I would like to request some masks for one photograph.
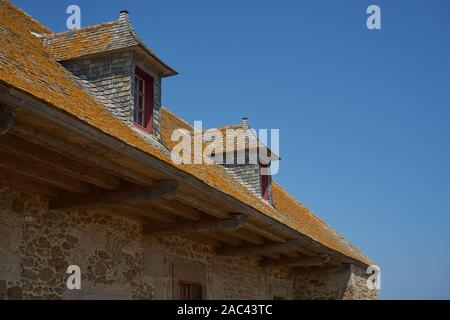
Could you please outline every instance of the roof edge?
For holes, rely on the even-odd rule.
[[[136,47],[140,48],[156,62],[161,67],[161,77],[168,77],[178,75],[178,72],[171,67],[154,53],[137,34],[128,18],[123,18],[125,10],[122,10],[119,19],[114,20],[84,27],[80,29],[69,30],[61,32],[43,34],[44,40],[47,46],[52,47],[52,41],[59,38],[74,36],[105,27],[116,25],[124,26],[130,34],[131,38],[137,43],[130,45],[126,45],[122,47],[111,50],[106,50],[88,54],[82,54],[66,59],[54,58],[58,61],[65,61],[106,53],[122,50],[131,49]]]

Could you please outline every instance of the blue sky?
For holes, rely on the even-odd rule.
[[[450,269],[450,32],[450,2],[445,0],[411,0],[383,1],[379,0],[303,1],[172,0],[156,1],[42,1],[14,0],[13,2],[55,31],[65,30],[66,9],[69,4],[78,4],[82,11],[82,26],[117,19],[120,9],[128,9],[137,32],[156,53],[181,74],[163,82],[163,104],[190,122],[203,119],[206,128],[236,123],[247,115],[253,128],[280,128],[282,162],[276,180],[301,201],[378,263],[382,269],[382,297],[386,299],[450,299],[450,281],[446,274]],[[380,5],[382,12],[382,31],[369,31],[366,27],[366,8],[371,4]]]

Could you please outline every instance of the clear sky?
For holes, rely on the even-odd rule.
[[[66,9],[69,4],[78,4],[82,11],[82,26],[117,19],[120,9],[128,9],[136,30],[148,45],[165,61],[181,74],[163,81],[163,104],[190,122],[203,119],[206,128],[237,123],[247,115],[253,128],[280,128],[282,161],[276,180],[301,201],[378,263],[382,269],[382,297],[386,299],[450,299],[450,280],[446,273],[450,270],[450,2],[445,0],[336,0],[292,1],[230,0],[88,1],[12,0],[19,6],[55,31],[65,31]],[[372,4],[380,5],[382,12],[382,31],[369,31],[366,27],[366,8]]]

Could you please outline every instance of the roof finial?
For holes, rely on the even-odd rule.
[[[129,11],[127,10],[121,10],[120,13],[119,17],[119,21],[121,21],[127,23],[129,26],[130,24],[129,15]]]
[[[246,118],[245,116],[242,120],[242,121],[241,125],[244,130],[248,130],[249,128],[249,124],[247,116]]]

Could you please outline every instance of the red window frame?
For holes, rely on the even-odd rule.
[[[135,71],[134,96],[134,111],[133,120],[135,125],[140,128],[147,132],[151,133],[153,129],[153,116],[154,94],[154,79],[148,74],[137,66]]]
[[[199,283],[190,282],[184,281],[179,281],[179,299],[182,300],[192,301],[193,300],[202,300],[203,298],[203,286]]]
[[[264,199],[268,201],[270,200],[270,176],[268,175],[263,175],[262,173],[263,169],[270,170],[270,165],[268,165],[260,164],[260,169],[261,175],[260,173],[261,179],[261,195],[263,198]]]
[[[180,295],[180,300],[184,300],[188,301],[191,300],[191,283],[181,282],[179,283]]]

